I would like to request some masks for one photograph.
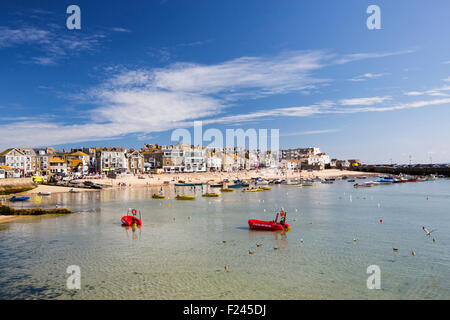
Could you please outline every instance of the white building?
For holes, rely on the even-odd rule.
[[[102,172],[103,171],[111,171],[128,172],[128,161],[126,157],[126,149],[118,147],[101,147],[96,149],[97,170]]]
[[[21,172],[20,176],[24,176],[34,174],[36,170],[36,154],[33,149],[19,148],[9,148],[0,153],[0,164],[10,167],[12,169],[16,172],[20,171]]]

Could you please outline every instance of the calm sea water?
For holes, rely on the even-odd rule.
[[[157,188],[141,188],[69,194],[55,194],[49,197],[34,196],[30,205],[47,207],[64,206],[79,212],[68,216],[32,218],[23,222],[0,225],[0,299],[450,299],[450,180],[397,184],[359,189],[344,181],[329,185],[320,184],[314,187],[274,186],[272,191],[256,193],[225,193],[218,199],[197,197],[196,201],[177,201],[173,199],[173,189],[165,189],[170,199],[160,200],[150,198]],[[292,227],[289,233],[248,231],[247,219],[252,218],[270,220],[282,206],[288,213],[288,221]],[[129,207],[141,210],[144,227],[134,230],[121,227],[120,220]],[[81,290],[66,289],[67,268],[70,264],[81,267]],[[366,285],[368,265],[378,265],[381,270],[381,290],[369,290]],[[423,232],[422,226],[437,230],[433,235],[435,242]],[[186,188],[186,195],[194,192]]]

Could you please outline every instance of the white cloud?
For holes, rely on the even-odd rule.
[[[29,57],[23,62],[44,65],[50,65],[55,64],[60,59],[78,54],[81,52],[92,52],[98,48],[102,39],[106,37],[103,33],[90,34],[84,33],[73,33],[65,32],[61,26],[50,24],[45,28],[25,26],[14,28],[10,27],[0,26],[0,49],[4,49],[28,45],[37,48],[42,54],[36,57]]]
[[[360,75],[353,78],[348,79],[349,81],[358,82],[367,81],[365,80],[379,78],[387,74],[385,73],[374,74],[372,73],[366,73],[361,75]]]
[[[339,64],[344,64],[349,62],[367,59],[380,58],[399,55],[408,54],[415,52],[415,50],[400,50],[402,51],[398,51],[379,53],[360,53],[343,55],[338,57],[334,62],[334,63]]]
[[[382,103],[385,101],[391,100],[393,99],[389,96],[386,96],[382,97],[371,97],[361,98],[343,99],[339,101],[339,104],[345,106],[367,105],[372,105]]]
[[[278,93],[283,93],[316,87],[320,83],[329,81],[325,79],[313,78],[310,73],[323,67],[323,61],[328,58],[322,51],[310,51],[308,52],[291,52],[272,57],[244,57],[209,66],[194,64],[178,63],[164,69],[156,70],[152,73],[154,87],[167,90],[183,92],[194,92],[204,94],[228,94],[238,91],[242,98],[242,89],[252,93],[256,92],[263,95],[268,95]]]
[[[445,97],[450,96],[449,94],[444,91],[450,91],[450,86],[444,86],[442,87],[436,88],[424,91],[413,91],[405,92],[404,94],[408,96],[417,96],[426,95],[438,97]],[[443,79],[444,81],[446,80],[444,79]]]
[[[392,100],[391,96],[343,99],[339,101],[322,101],[309,105],[289,107],[281,107],[241,114],[227,115],[226,110],[237,100],[296,92],[306,89],[318,87],[327,84],[330,80],[316,77],[315,72],[327,66],[329,61],[336,57],[320,51],[299,51],[284,53],[270,57],[243,57],[211,65],[204,65],[188,63],[176,63],[165,68],[125,70],[118,68],[108,68],[114,74],[106,76],[104,82],[79,97],[82,102],[94,105],[84,123],[75,124],[52,121],[17,121],[0,126],[0,146],[36,146],[112,139],[134,133],[144,135],[192,125],[192,121],[201,119],[205,124],[222,123],[235,123],[271,119],[275,117],[305,117],[322,114],[386,111],[390,108],[399,108],[403,106],[367,107]],[[375,58],[377,54],[370,54],[367,58]],[[77,44],[74,48],[80,48],[83,44]],[[359,54],[355,59],[363,59]],[[10,132],[18,133],[11,137]],[[410,105],[402,108],[418,106]]]
[[[450,76],[441,80],[445,81],[443,82],[450,82]]]

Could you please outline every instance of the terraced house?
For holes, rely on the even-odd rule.
[[[69,171],[74,173],[76,172],[82,174],[87,174],[89,170],[89,168],[90,156],[87,154],[83,152],[79,151],[71,153],[65,155],[65,159],[67,162],[68,169]]]
[[[33,149],[23,148],[9,148],[0,153],[0,164],[6,166],[10,168],[16,172],[15,176],[18,175],[22,177],[31,175],[35,173],[36,169],[36,154]]]
[[[131,149],[126,152],[126,157],[128,161],[128,172],[133,174],[142,173],[144,172],[144,156],[140,152],[133,149]]]
[[[101,172],[115,171],[116,172],[128,172],[128,161],[125,155],[126,149],[118,147],[97,147],[96,150],[96,156],[97,170]]]

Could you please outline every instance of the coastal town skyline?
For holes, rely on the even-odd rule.
[[[418,2],[409,8],[411,2],[380,3],[382,26],[380,30],[369,30],[366,26],[368,2],[329,3],[328,10],[311,2],[287,6],[275,3],[212,3],[201,1],[188,5],[180,1],[137,1],[135,6],[127,8],[115,1],[106,5],[77,1],[81,14],[81,30],[66,30],[68,2],[43,2],[31,9],[24,0],[0,4],[0,56],[2,63],[0,114],[0,148],[53,146],[57,149],[109,146],[139,149],[145,143],[171,145],[170,134],[177,128],[191,128],[195,120],[202,120],[206,127],[224,131],[228,128],[280,129],[280,150],[301,146],[319,146],[338,159],[357,158],[366,163],[446,163],[450,161],[449,138],[450,45],[444,41],[450,23],[445,17],[445,2],[440,6],[430,7]],[[263,12],[277,13],[267,18]]]

